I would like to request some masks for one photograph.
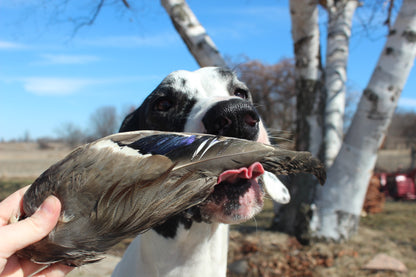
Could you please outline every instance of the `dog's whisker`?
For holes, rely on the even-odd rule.
[[[253,219],[255,223],[255,231],[257,235],[258,233],[258,223],[255,216],[253,216]]]

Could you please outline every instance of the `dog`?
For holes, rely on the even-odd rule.
[[[246,183],[240,186],[218,185],[206,201],[206,205],[193,207],[168,219],[162,224],[139,236],[129,245],[122,259],[116,267],[112,276],[225,276],[227,268],[228,234],[228,225],[246,221],[262,210],[264,190],[258,185],[251,185]],[[171,73],[160,84],[144,101],[142,105],[124,119],[119,132],[138,130],[154,130],[183,132],[206,133],[269,143],[267,131],[252,102],[252,97],[246,85],[238,79],[232,71],[223,68],[205,67],[192,72],[182,70]],[[279,183],[277,178],[270,174],[263,177],[263,182]],[[288,192],[283,188],[281,193],[284,203],[289,197]]]

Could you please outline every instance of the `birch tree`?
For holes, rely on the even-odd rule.
[[[292,202],[279,211],[279,224],[281,230],[294,234],[303,242],[307,242],[310,236],[336,240],[347,239],[355,232],[368,183],[377,155],[377,150],[381,142],[412,64],[416,40],[414,21],[416,4],[409,0],[405,0],[370,82],[362,97],[356,114],[342,144],[343,117],[345,101],[345,89],[348,48],[352,18],[358,4],[357,0],[319,1],[328,11],[329,21],[327,42],[326,65],[324,71],[321,66],[318,18],[318,0],[290,0],[290,9],[292,24],[292,36],[294,41],[297,107],[296,149],[309,151],[323,160],[327,159],[329,168],[327,185],[316,190],[315,182],[308,176],[296,176],[290,188],[292,196]],[[201,66],[218,65],[219,53],[211,39],[200,39],[209,37],[187,5],[183,0],[161,0],[174,25],[198,62]],[[198,52],[190,49],[198,42],[200,47],[209,50]],[[198,26],[198,32],[189,32],[194,26]],[[175,17],[173,11],[176,7],[179,11]],[[393,68],[396,72],[387,71],[389,66]],[[218,54],[209,59],[211,53]],[[303,184],[301,188],[295,184]]]
[[[351,33],[352,21],[354,12],[358,4],[357,0],[341,0],[335,1],[331,0],[327,2],[325,7],[328,13],[328,23],[326,55],[325,64],[325,78],[324,85],[326,92],[325,119],[325,157],[325,162],[328,168],[331,166],[341,146],[343,138],[343,122],[346,96],[347,63],[349,52],[349,40]]]
[[[191,53],[197,62],[201,67],[208,66],[215,66],[226,67],[226,63],[212,40],[208,35],[204,27],[200,23],[195,15],[184,0],[161,0],[162,5],[168,14],[175,28],[185,43]]]
[[[350,127],[346,135],[340,151],[328,173],[328,178],[325,186],[317,189],[315,201],[316,206],[311,223],[311,227],[315,237],[336,240],[348,239],[356,231],[368,183],[377,158],[377,152],[384,138],[402,90],[412,67],[416,54],[416,0],[403,0],[399,13],[389,35],[367,87],[363,93]]]
[[[296,97],[297,101],[296,108],[297,112],[295,142],[296,150],[308,150],[315,156],[322,158],[323,140],[323,112],[325,101],[324,94],[322,88],[322,73],[320,51],[320,40],[318,20],[318,0],[292,0],[290,3],[290,10],[292,26],[292,34],[295,56],[295,76]],[[313,178],[305,174],[296,176],[293,181],[288,184],[289,189],[292,197],[290,203],[277,209],[278,213],[274,220],[273,228],[287,233],[296,234],[299,240],[306,242],[305,229],[307,230],[308,214],[308,207],[303,203],[311,203],[316,185]]]

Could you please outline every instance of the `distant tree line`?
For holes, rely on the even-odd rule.
[[[402,110],[398,109],[395,113],[393,117],[389,128],[387,132],[385,140],[383,144],[383,149],[405,149],[416,148],[416,112],[411,110]]]
[[[72,148],[81,144],[90,142],[95,140],[117,132],[123,118],[130,112],[131,107],[126,111],[122,111],[118,114],[115,107],[111,106],[104,106],[97,109],[90,115],[89,122],[86,129],[84,129],[77,124],[69,121],[62,124],[56,128],[55,133],[58,135],[54,138],[50,137],[41,137],[36,139],[39,149],[47,149],[51,148],[51,142],[63,142]],[[16,139],[9,140],[9,142],[32,142],[35,140],[31,138],[29,131],[25,130],[23,136]]]
[[[122,112],[118,115],[115,107],[111,106],[104,106],[95,110],[90,116],[88,128],[84,130],[76,124],[69,122],[63,124],[57,129],[58,137],[70,146],[73,147],[83,143],[91,142],[92,141],[109,135],[118,132],[119,127],[122,119],[128,112]]]

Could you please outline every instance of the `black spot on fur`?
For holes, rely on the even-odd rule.
[[[230,70],[226,68],[217,68],[217,71],[221,77],[226,78],[232,78],[234,75],[234,73]]]
[[[191,228],[193,221],[198,222],[202,222],[200,211],[197,207],[192,207],[187,210],[169,218],[163,223],[153,228],[155,231],[166,238],[175,238],[179,224],[183,224],[184,228],[187,230]]]
[[[183,131],[189,114],[196,102],[196,100],[191,98],[186,94],[164,85],[160,85],[146,98],[141,106],[126,117],[121,126],[119,131],[123,132],[139,130],[149,130],[172,131],[179,132]],[[162,99],[171,102],[171,108],[166,111],[160,111],[153,107]]]

